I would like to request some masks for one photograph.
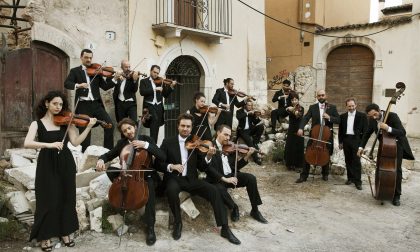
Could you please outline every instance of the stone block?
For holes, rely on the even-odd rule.
[[[0,217],[0,223],[6,223],[10,221],[6,218],[2,217]]]
[[[260,151],[266,154],[269,154],[273,149],[275,145],[273,140],[269,140],[264,142],[263,142],[260,147]]]
[[[340,175],[340,176],[345,174],[346,170],[346,169],[345,165],[339,164],[332,164],[331,167],[331,174],[334,175]]]
[[[36,191],[31,190],[27,190],[29,191],[25,192],[25,197],[26,197],[28,201],[34,200],[36,199],[35,192]]]
[[[9,200],[7,204],[10,211],[15,215],[31,211],[31,208],[25,196],[24,192],[20,191],[14,191],[16,192],[11,192],[6,194],[6,198]]]
[[[82,201],[84,200],[77,200],[76,203],[76,210],[78,218],[79,224],[79,231],[85,231],[89,229],[89,221],[86,215],[86,207],[84,202]]]
[[[408,180],[409,176],[411,175],[411,171],[407,169],[404,167],[402,167],[402,180]]]
[[[283,123],[282,122],[281,127],[283,130],[283,131],[287,131],[289,127],[289,124],[287,123]]]
[[[180,206],[181,208],[190,218],[195,219],[200,213],[198,209],[195,206],[191,198],[187,198]]]
[[[93,198],[95,199],[92,199],[86,202],[86,206],[89,212],[94,210],[95,209],[101,206],[105,203],[105,200],[103,199],[97,198]]]
[[[89,185],[90,189],[89,192],[92,198],[96,198],[95,197],[102,199],[107,199],[109,189],[112,184],[111,182],[106,174],[103,174],[98,177],[92,180],[91,180]]]
[[[12,149],[6,149],[4,153],[4,155],[6,159],[10,159],[12,154],[23,155],[30,154],[35,155],[37,154],[37,150],[33,149],[19,148],[16,148]]]
[[[8,169],[4,171],[6,179],[11,183],[13,184],[21,190],[26,191],[26,189],[32,190],[35,189],[35,184],[34,186],[35,180],[36,167],[35,165],[31,165],[31,166],[15,168]]]
[[[18,154],[12,153],[11,156],[10,161],[12,165],[12,167],[16,168],[17,167],[26,167],[34,164],[28,159]]]
[[[6,159],[1,159],[0,162],[0,169],[6,169],[11,168],[11,163],[5,160]]]
[[[157,226],[164,227],[166,228],[168,224],[169,220],[169,212],[167,211],[161,210],[157,210],[156,213],[155,225]]]
[[[101,175],[105,173],[106,172],[97,172],[93,169],[92,168],[76,174],[76,188],[89,186],[90,181]]]
[[[108,222],[112,225],[113,231],[114,231],[123,226],[124,225],[123,218],[124,217],[119,214],[115,214],[117,215],[111,215],[107,217]]]
[[[185,200],[191,197],[190,193],[189,193],[185,191],[181,191],[179,194],[180,203],[184,202]]]
[[[90,229],[95,231],[98,232],[102,232],[102,207],[99,207],[89,212],[90,218]]]
[[[76,200],[84,200],[82,201],[86,202],[92,199],[91,198],[89,191],[91,187],[88,186],[84,187],[76,188]]]
[[[100,156],[109,151],[108,149],[100,146],[99,146],[92,145],[87,148],[83,154],[82,161],[81,159],[80,164],[78,168],[78,172],[82,172],[90,168],[96,167],[96,164],[99,157]]]

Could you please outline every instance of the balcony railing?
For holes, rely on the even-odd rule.
[[[154,28],[175,27],[191,31],[201,32],[208,35],[214,34],[215,35],[219,34],[224,37],[232,35],[232,0],[156,0],[156,22],[153,26]]]

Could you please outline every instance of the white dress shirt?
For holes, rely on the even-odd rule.
[[[348,112],[347,125],[346,134],[349,135],[354,135],[354,123],[356,111],[352,112],[354,113]]]
[[[320,113],[320,122],[324,121],[325,119],[323,117],[324,112],[325,108],[325,103],[322,103],[322,104],[318,102]]]
[[[155,104],[153,105],[158,104],[162,103],[157,101],[156,90],[156,84],[155,84],[153,79],[150,76],[149,80],[151,81],[154,94],[154,97],[152,102],[147,102],[150,104]]]
[[[88,96],[86,97],[82,97],[81,95],[80,100],[89,101],[93,101],[94,99],[93,95],[91,91],[90,84],[90,78],[87,73],[86,68],[87,70],[86,66],[82,65],[82,70],[84,71],[86,78],[86,79],[88,86]],[[97,75],[95,78],[98,77],[102,77]],[[76,86],[75,84],[75,88],[76,90]]]
[[[187,174],[187,168],[188,151],[185,146],[185,144],[186,138],[183,138],[179,135],[178,134],[179,145],[181,156],[181,161],[184,167],[182,174],[182,176],[186,176]]]
[[[130,98],[126,100],[124,96],[124,91],[126,83],[126,79],[124,78],[121,82],[119,96],[118,94],[118,99],[121,101],[134,101],[133,98]],[[117,84],[117,82],[113,77],[112,81],[116,84]]]
[[[229,164],[228,158],[225,154],[221,154],[224,175],[227,175],[232,173],[232,170]],[[216,142],[215,140],[217,146],[219,150],[222,150],[222,146],[218,141],[216,138]]]

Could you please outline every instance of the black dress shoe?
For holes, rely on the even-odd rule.
[[[299,178],[294,182],[297,183],[301,183],[306,181],[308,179],[303,178]]]
[[[234,222],[238,221],[240,217],[238,205],[237,207],[236,203],[232,210],[231,215],[231,220]]]
[[[344,183],[347,185],[349,185],[353,183],[351,180],[348,180]]]
[[[394,198],[392,202],[393,205],[396,206],[400,206],[400,199],[398,198]]]
[[[324,181],[328,181],[328,175],[323,175],[322,178]]]
[[[362,190],[362,188],[361,184],[356,184],[355,186],[358,190]]]
[[[266,224],[269,222],[264,218],[260,212],[261,211],[255,210],[257,211],[251,211],[250,214],[253,218],[259,222]]]
[[[174,240],[179,240],[181,236],[182,230],[182,222],[178,222],[180,223],[175,223],[174,228],[172,235]]]
[[[240,240],[237,238],[235,236],[231,231],[229,227],[223,228],[225,227],[222,227],[221,232],[221,236],[229,240],[229,242],[230,242],[237,245],[241,244]]]
[[[149,227],[147,230],[146,244],[149,246],[153,245],[156,241],[156,236],[154,231],[154,227]]]

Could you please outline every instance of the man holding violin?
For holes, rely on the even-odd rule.
[[[100,74],[96,74],[101,69],[97,69],[92,76],[88,76],[88,70],[92,63],[93,52],[88,49],[83,49],[80,56],[82,65],[71,69],[64,83],[65,88],[67,89],[76,91],[75,98],[75,102],[78,104],[75,113],[78,114],[85,114],[91,117],[93,117],[106,122],[112,125],[112,120],[106,111],[101,98],[99,89],[108,90],[114,86],[106,82]],[[104,147],[110,149],[113,147],[113,133],[114,127],[104,128]],[[90,144],[91,133],[90,133],[82,143],[82,151],[84,151]],[[85,128],[83,127],[79,127],[79,132],[83,132]]]
[[[134,121],[138,121],[137,114],[136,93],[138,89],[138,85],[139,73],[134,71],[131,76],[130,63],[128,60],[121,60],[121,67],[122,71],[117,71],[113,77],[107,77],[107,83],[114,86],[113,98],[115,107],[115,114],[117,122],[120,122],[123,118],[128,117]]]
[[[206,180],[215,185],[221,193],[223,201],[229,209],[232,209],[231,216],[232,221],[239,221],[239,209],[237,203],[236,205],[226,188],[246,187],[252,208],[250,215],[256,220],[262,223],[268,223],[268,221],[263,217],[258,208],[262,203],[258,189],[256,177],[252,174],[238,171],[242,168],[247,165],[250,158],[256,152],[255,148],[251,147],[240,151],[246,153],[245,156],[239,159],[236,154],[236,147],[238,146],[233,145],[228,152],[221,151],[225,149],[224,146],[228,145],[231,135],[231,128],[226,125],[220,125],[216,133],[216,139],[212,142],[218,151],[212,158],[207,171],[207,176]]]
[[[215,186],[203,180],[198,179],[198,169],[204,172],[207,168],[212,156],[215,152],[215,147],[209,147],[207,155],[205,157],[199,153],[198,149],[188,150],[185,145],[193,138],[191,136],[193,116],[186,113],[180,115],[177,121],[178,131],[178,135],[164,139],[160,147],[166,155],[166,161],[160,162],[159,167],[160,171],[164,172],[164,176],[163,180],[166,185],[166,194],[168,198],[169,205],[174,216],[175,222],[174,229],[172,235],[174,240],[180,239],[182,231],[182,222],[180,206],[179,192],[184,191],[198,195],[204,198],[211,203],[214,213],[217,226],[221,226],[221,236],[227,239],[234,244],[241,244],[231,231],[229,227],[225,208],[220,193]]]
[[[144,96],[143,105],[143,109],[148,108],[150,115],[150,135],[156,143],[158,138],[159,129],[164,123],[164,116],[163,97],[167,98],[172,92],[177,82],[172,80],[169,85],[163,85],[167,83],[159,77],[160,69],[159,65],[152,65],[150,71],[150,77],[140,80],[140,95]]]
[[[238,108],[242,107],[245,103],[245,99],[239,102],[237,92],[234,88],[234,80],[231,78],[227,78],[223,80],[225,87],[217,89],[213,98],[212,103],[221,108],[225,109],[225,111],[222,111],[214,127],[217,130],[218,126],[224,124],[232,128],[234,105]]]
[[[333,124],[340,124],[340,118],[335,105],[327,103],[327,95],[325,90],[321,90],[317,91],[317,97],[318,103],[314,104],[310,106],[307,113],[303,117],[299,126],[299,129],[296,134],[301,137],[303,136],[303,130],[306,124],[311,120],[312,122],[311,136],[312,136],[313,130],[316,125],[323,125],[328,127],[331,132],[330,137],[327,141],[329,144],[324,143],[328,146],[328,151],[329,155],[327,164],[322,166],[322,178],[324,181],[328,181],[329,169],[330,161],[329,163],[330,156],[333,152]],[[307,180],[308,174],[309,176],[310,165],[305,156],[305,164],[303,170],[300,174],[300,178],[296,180],[296,183],[301,183]],[[312,137],[313,138],[308,142],[307,147],[311,146],[312,142],[316,140],[314,138],[318,138],[318,135]]]
[[[247,146],[259,149],[258,144],[264,131],[264,126],[261,121],[258,115],[262,112],[258,111],[254,111],[253,106],[253,102],[250,100],[248,100],[243,108],[237,110],[236,115],[238,122],[237,133],[237,137],[241,137],[245,142]],[[254,152],[252,155],[254,162],[261,166],[262,163],[261,159],[258,156],[258,152]]]
[[[154,156],[156,160],[164,161],[166,157],[165,153],[161,150],[149,136],[144,135],[140,135],[138,139],[135,139],[137,127],[135,122],[129,118],[123,118],[118,125],[118,129],[124,137],[117,142],[116,146],[106,153],[100,156],[95,167],[97,171],[105,171],[106,169],[105,163],[110,161],[119,156],[124,147],[129,144],[133,145],[135,149],[144,149]],[[147,226],[146,238],[146,242],[149,246],[154,244],[156,240],[156,236],[154,231],[155,217],[155,187],[160,179],[156,171],[145,173],[145,178],[148,187],[149,195],[145,210],[145,218]],[[120,169],[113,167],[109,167],[107,174],[109,178],[112,182],[119,177],[120,173],[116,172]]]
[[[276,91],[272,99],[272,103],[278,102],[278,108],[273,110],[271,113],[271,117],[272,133],[276,133],[276,128],[277,122],[279,119],[284,118],[288,116],[288,111],[287,113],[286,108],[291,106],[291,102],[288,98],[289,93],[291,88],[290,87],[291,82],[287,79],[282,82],[283,85],[281,90]]]

